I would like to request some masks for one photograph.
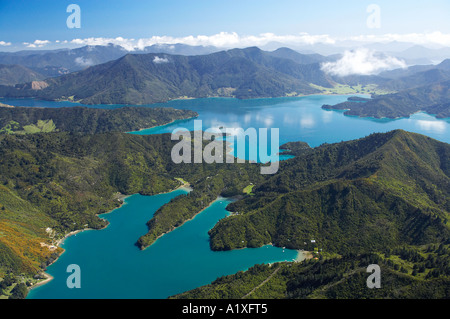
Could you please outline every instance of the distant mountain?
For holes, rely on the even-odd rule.
[[[45,79],[46,78],[44,75],[20,65],[6,65],[0,64],[0,85],[12,85],[29,82]]]
[[[271,55],[275,57],[287,59],[289,59],[299,64],[312,64],[317,63],[326,62],[330,60],[328,57],[323,56],[319,54],[302,54],[294,50],[285,47],[279,48],[276,50],[268,53]]]
[[[422,86],[445,81],[450,80],[450,72],[439,68],[431,68],[431,69],[414,73],[410,75],[390,80],[383,83],[379,86],[382,88],[398,91]]]
[[[145,47],[142,51],[137,50],[129,53],[163,53],[175,55],[202,55],[209,54],[220,51],[222,50],[218,48],[213,46],[194,46],[183,44],[177,43],[179,44],[153,44],[155,45]]]
[[[9,53],[4,52],[0,53],[0,63],[5,64],[18,64],[39,72],[47,76],[57,76],[71,72],[81,70],[87,67],[116,59],[128,53],[125,49],[119,46],[111,45],[106,46],[86,46],[74,49],[67,49],[41,52],[38,50],[23,51],[16,53]]]
[[[450,95],[450,81],[444,81],[401,91],[397,93],[384,95],[376,96],[363,102],[359,101],[349,101],[332,106],[328,105],[321,106],[325,109],[333,109],[346,110],[344,114],[366,117],[385,118],[389,118],[408,117],[412,114],[420,111],[424,111],[433,114],[440,118],[450,117],[450,109],[449,105]]]
[[[118,45],[108,44],[110,45],[90,45],[72,49],[44,50],[30,50],[15,52],[0,52],[0,64],[14,64],[27,67],[48,77],[53,77],[84,69],[88,67],[100,64],[120,58],[129,53],[139,54],[152,53],[162,53],[186,55],[193,55],[208,54],[220,50],[211,46],[206,47],[202,46],[192,46],[181,44],[157,44],[143,48],[143,50],[129,51]]]
[[[320,68],[320,64],[299,64],[290,59],[276,57],[269,53],[255,47],[244,49],[236,49],[204,55],[188,56],[161,54],[129,54],[114,61],[91,67],[81,71],[46,80],[42,90],[29,90],[30,86],[21,86],[14,90],[0,88],[0,96],[32,96],[45,99],[71,99],[87,104],[143,104],[167,101],[171,99],[186,97],[232,96],[239,98],[272,97],[291,95],[320,93],[309,84],[311,83],[325,87],[332,87],[333,81]]]
[[[379,73],[378,76],[391,79],[396,79],[416,74],[420,72],[423,72],[435,69],[446,71],[450,71],[450,59],[447,59],[436,65],[431,64],[427,65],[416,65],[405,68],[396,69]]]
[[[431,49],[418,45],[416,45],[411,47],[400,52],[396,52],[395,56],[405,59],[408,64],[424,64],[424,65],[432,63],[436,64],[442,61],[442,60],[450,58],[450,48]]]

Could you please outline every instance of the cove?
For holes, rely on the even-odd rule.
[[[185,189],[179,189],[168,193],[150,196],[133,195],[125,199],[125,205],[107,214],[99,215],[110,223],[105,229],[84,231],[66,239],[61,246],[66,250],[56,262],[47,268],[47,272],[55,278],[47,284],[31,290],[27,299],[98,299],[103,298],[162,299],[209,283],[221,276],[243,271],[256,264],[284,261],[291,261],[297,257],[298,251],[279,248],[269,245],[258,248],[250,248],[221,252],[210,251],[208,231],[221,219],[230,214],[224,209],[232,200],[220,198],[193,219],[157,240],[153,245],[142,251],[134,245],[137,239],[148,231],[146,223],[157,209],[175,197],[189,192]],[[69,264],[78,264],[81,270],[81,289],[68,289],[66,282],[69,275],[66,271]]]

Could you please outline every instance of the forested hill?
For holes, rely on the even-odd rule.
[[[318,89],[312,88],[311,83],[323,87],[332,87],[332,81],[321,69],[319,63],[299,64],[291,58],[283,58],[255,48],[238,49],[197,56],[187,56],[163,54],[129,54],[116,60],[91,67],[81,71],[46,80],[41,90],[31,90],[29,85],[0,88],[0,96],[18,97],[23,96],[32,96],[44,99],[71,99],[87,104],[145,104],[166,101],[183,97],[233,96],[238,98],[277,97],[291,95],[321,93]]]
[[[353,253],[403,244],[414,244],[439,243],[449,240],[450,182],[450,145],[420,135],[399,130],[381,134],[373,134],[363,139],[335,144],[326,144],[306,152],[303,144],[300,153],[295,158],[282,162],[278,173],[253,189],[254,195],[229,205],[228,210],[238,213],[219,222],[210,232],[212,250],[222,250],[259,246],[270,243],[291,248],[311,250],[317,246],[325,251],[337,253]],[[317,244],[310,243],[314,239]]]
[[[5,133],[27,133],[61,131],[91,133],[120,132],[135,131],[141,129],[164,125],[176,120],[186,119],[199,116],[197,113],[189,110],[181,110],[170,108],[155,108],[133,107],[126,107],[114,109],[98,109],[83,107],[49,108],[27,107],[0,107],[0,134]]]

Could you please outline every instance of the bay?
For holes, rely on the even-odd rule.
[[[209,283],[218,277],[247,269],[255,264],[283,261],[291,261],[297,257],[297,251],[279,248],[269,245],[258,248],[219,252],[210,251],[208,232],[219,220],[230,214],[224,209],[232,200],[220,198],[193,219],[157,240],[152,246],[142,251],[134,244],[139,237],[147,232],[146,223],[158,208],[176,196],[188,193],[184,188],[169,193],[151,196],[132,195],[125,200],[125,205],[107,214],[99,215],[110,223],[106,229],[85,231],[67,238],[62,245],[65,251],[55,263],[48,267],[47,273],[55,278],[47,284],[31,290],[27,299],[130,299],[162,299]],[[79,265],[81,272],[81,288],[68,288],[66,281],[70,274],[66,268],[73,264]]]

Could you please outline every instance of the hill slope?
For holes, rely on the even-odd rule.
[[[37,72],[31,70],[23,66],[17,65],[8,65],[0,64],[0,85],[12,85],[29,82],[42,80],[45,79],[45,76]]]
[[[323,146],[307,151],[302,150],[298,156],[282,163],[279,173],[252,190],[256,195],[229,205],[228,209],[240,213],[220,221],[210,232],[212,250],[223,250],[247,247],[256,247],[269,243],[290,248],[311,250],[316,246],[330,252],[361,252],[373,249],[402,244],[412,244],[417,245],[448,240],[450,234],[447,222],[450,209],[450,146],[421,135],[399,131],[383,134],[374,134],[364,139]],[[315,244],[311,243],[312,238],[316,240]]]

